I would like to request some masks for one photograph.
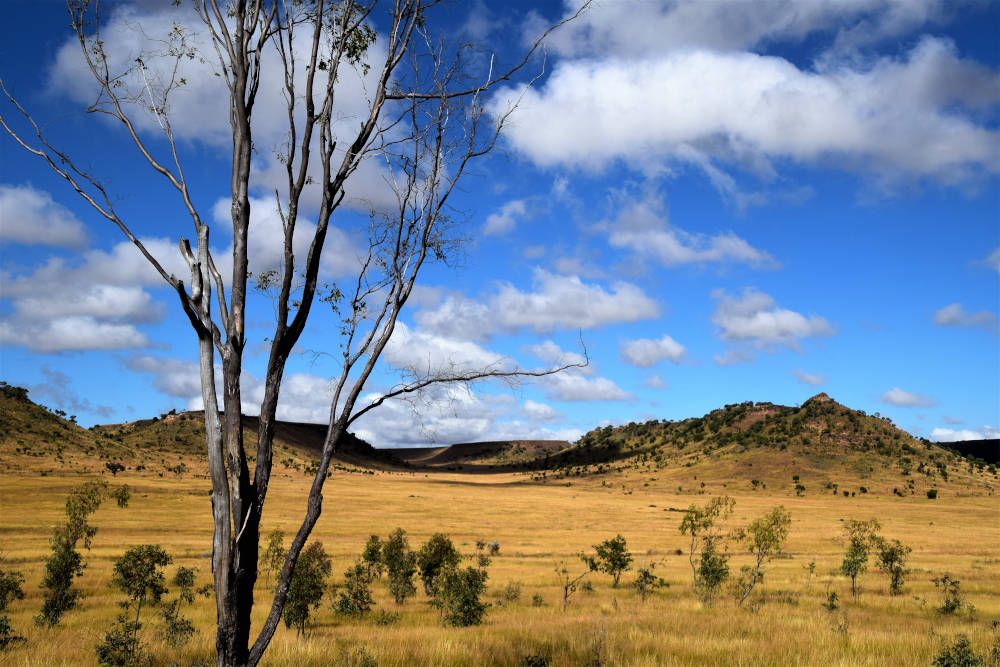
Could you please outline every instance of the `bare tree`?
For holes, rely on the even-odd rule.
[[[543,33],[513,66],[496,73],[492,57],[477,82],[468,78],[469,48],[432,35],[428,20],[436,0],[193,0],[194,8],[214,52],[209,59],[228,90],[231,137],[231,274],[225,279],[210,245],[210,223],[196,206],[169,114],[171,95],[185,84],[180,64],[199,56],[183,28],[177,25],[154,56],[168,61],[164,76],[151,78],[146,60],[137,57],[124,71],[116,70],[104,46],[99,0],[67,0],[71,23],[100,94],[87,111],[108,115],[123,127],[139,155],[177,195],[193,225],[194,244],[182,237],[178,244],[190,270],[190,283],[166,270],[116,209],[112,195],[95,175],[50,142],[31,115],[0,82],[11,111],[0,117],[0,124],[23,149],[39,157],[137,248],[174,292],[197,337],[214,525],[212,562],[217,611],[217,665],[257,665],[281,619],[294,566],[322,510],[324,485],[337,442],[355,420],[390,399],[409,396],[438,383],[545,376],[576,364],[530,371],[505,364],[471,370],[455,367],[415,371],[374,401],[359,405],[359,397],[388,342],[426,262],[447,258],[455,240],[449,217],[449,199],[472,162],[492,151],[513,107],[497,118],[485,113],[482,95],[526,67],[546,36],[564,20]],[[340,317],[340,352],[325,440],[302,520],[289,545],[266,619],[251,642],[251,619],[258,568],[259,532],[271,475],[275,421],[284,369],[317,300],[328,303]],[[251,210],[251,160],[255,149],[252,119],[260,95],[280,95],[287,104],[287,142],[280,152],[286,183],[274,193],[282,222],[282,260],[278,268],[251,275],[248,256]],[[320,282],[320,260],[334,213],[343,206],[346,182],[366,159],[378,159],[390,175],[397,206],[370,218],[367,255],[347,290]],[[252,469],[242,430],[240,377],[243,368],[249,288],[256,287],[273,294],[276,320],[270,343]],[[338,79],[351,68],[376,73],[364,114],[347,134],[338,123]],[[295,255],[293,239],[305,217],[303,195],[309,187],[320,192],[305,258]],[[163,134],[151,141],[135,121],[138,113],[151,113]],[[262,73],[269,67],[279,68],[284,90],[261,90]],[[221,407],[216,376],[216,365],[221,365]],[[370,62],[375,44],[382,48],[376,62]],[[381,36],[372,27],[377,18]]]

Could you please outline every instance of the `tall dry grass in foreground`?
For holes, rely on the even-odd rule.
[[[733,492],[737,510],[728,525],[739,526],[781,503],[791,512],[792,526],[784,557],[771,563],[756,598],[764,603],[755,610],[739,609],[728,595],[706,606],[691,591],[688,556],[675,553],[688,542],[678,531],[682,508],[707,501],[710,495],[675,494],[675,488],[618,478],[612,488],[593,478],[566,486],[526,484],[523,477],[508,475],[469,476],[379,473],[373,476],[338,474],[329,480],[323,515],[314,534],[334,557],[334,583],[359,554],[367,535],[405,528],[415,548],[435,532],[446,532],[465,553],[472,553],[477,537],[501,542],[501,551],[490,569],[489,600],[509,582],[521,582],[521,599],[491,608],[484,625],[471,628],[443,628],[422,593],[398,608],[377,584],[378,606],[401,614],[397,624],[385,626],[335,616],[326,600],[305,640],[281,627],[266,657],[269,665],[355,665],[365,654],[381,665],[517,665],[528,655],[545,655],[553,665],[685,665],[928,665],[944,641],[965,632],[981,653],[993,642],[992,620],[1000,618],[1000,514],[996,498],[943,496],[934,501],[922,497],[806,495],[800,498],[785,492]],[[61,521],[65,496],[83,477],[23,473],[4,477],[0,486],[0,549],[10,565],[26,573],[25,600],[13,603],[11,621],[27,642],[0,656],[3,665],[75,665],[96,663],[94,648],[116,615],[118,596],[108,585],[114,560],[130,545],[160,543],[174,558],[174,564],[199,568],[199,585],[208,581],[211,526],[206,481],[190,474],[183,478],[125,475],[116,480],[132,485],[132,502],[124,511],[107,502],[91,519],[99,530],[78,585],[87,593],[82,605],[53,630],[37,628],[31,620],[41,606],[40,581],[52,526]],[[560,607],[561,592],[554,569],[559,560],[583,569],[575,554],[618,533],[625,535],[638,567],[657,562],[656,572],[671,583],[643,603],[629,586],[612,589],[609,576],[591,575],[594,592],[576,592],[565,614]],[[836,573],[843,553],[841,519],[876,517],[886,534],[914,547],[903,596],[889,597],[887,579],[873,569],[864,575],[861,599],[851,600],[849,581]],[[199,632],[186,648],[176,653],[158,638],[155,614],[147,615],[144,632],[159,665],[213,663],[213,602],[201,598],[190,611]],[[295,530],[308,480],[294,473],[273,482],[264,529]],[[940,598],[930,580],[945,571],[954,575],[977,612],[949,617],[934,612]],[[263,618],[269,598],[263,577],[258,586],[257,617]],[[821,606],[829,590],[840,594],[842,608],[832,613]],[[737,550],[730,564],[734,571],[749,558]],[[532,605],[534,595],[542,596],[543,606]],[[806,566],[817,563],[811,580]]]

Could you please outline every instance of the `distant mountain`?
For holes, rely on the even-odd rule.
[[[658,420],[597,428],[584,435],[573,447],[529,464],[536,472],[536,478],[557,479],[615,472],[636,472],[665,475],[684,484],[745,484],[754,488],[767,484],[814,492],[817,486],[827,492],[871,490],[910,495],[941,486],[965,487],[969,492],[990,493],[998,481],[996,471],[960,458],[954,451],[915,437],[895,426],[888,418],[849,409],[822,392],[797,407],[749,402],[724,406],[701,417],[675,421]]]
[[[964,456],[982,460],[993,464],[1000,463],[1000,439],[983,439],[979,440],[974,440],[943,442],[937,443],[941,446],[947,449],[955,451]]]
[[[797,493],[893,493],[912,496],[933,489],[951,489],[956,493],[992,494],[999,481],[995,462],[997,441],[939,444],[913,437],[883,417],[848,408],[820,393],[797,407],[748,402],[728,405],[700,417],[674,421],[658,420],[592,429],[575,444],[554,440],[506,440],[409,449],[379,449],[349,433],[335,447],[335,466],[341,469],[473,472],[521,471],[538,482],[598,476],[606,486],[627,480],[671,485],[678,489],[706,492],[729,488],[778,488]],[[84,429],[63,413],[51,411],[30,401],[27,390],[0,382],[0,467],[10,470],[46,462],[84,472],[97,469],[112,461],[163,473],[204,465],[204,428],[202,412],[172,412],[159,417]],[[278,421],[275,431],[275,461],[279,469],[314,471],[326,433],[325,425]],[[253,453],[258,424],[257,417],[243,417],[247,450]],[[958,451],[978,458],[963,458]]]

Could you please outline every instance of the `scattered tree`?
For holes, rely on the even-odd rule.
[[[276,573],[280,571],[286,555],[286,551],[284,545],[284,532],[278,529],[274,529],[268,536],[267,545],[262,557],[263,568],[266,576],[266,584],[270,587],[272,578]]]
[[[729,577],[728,555],[724,550],[720,550],[718,545],[723,541],[720,535],[705,535],[703,539],[703,543],[696,572],[695,589],[706,602],[710,601]]]
[[[714,550],[718,540],[717,527],[731,515],[735,505],[735,501],[727,496],[713,498],[705,507],[690,506],[686,512],[678,530],[683,534],[690,535],[689,560],[691,566],[693,586],[697,588],[699,584],[699,560],[704,563],[704,558],[699,559],[699,551],[711,546]],[[728,575],[728,567],[725,574]]]
[[[417,593],[413,580],[416,573],[416,554],[410,549],[405,531],[398,527],[382,545],[382,561],[387,574],[389,591],[397,604],[402,604],[409,597]]]
[[[451,566],[443,569],[435,580],[433,588],[434,594],[431,604],[440,610],[442,622],[446,625],[464,627],[480,624],[490,604],[481,601],[481,597],[485,591],[488,574],[485,567],[464,567]]]
[[[112,475],[114,478],[120,472],[125,471],[125,466],[118,462],[106,462],[105,467]]]
[[[585,560],[593,571],[600,571],[609,574],[613,580],[612,587],[617,588],[622,574],[630,568],[633,558],[628,550],[626,540],[621,534],[594,546],[596,555],[592,557],[588,556]]]
[[[748,599],[757,584],[764,579],[763,565],[781,552],[788,535],[791,523],[790,514],[780,505],[751,523],[742,534],[743,539],[753,558],[753,563],[748,566],[743,566],[736,587],[736,596],[740,606]]]
[[[587,566],[585,570],[577,575],[570,572],[568,565],[564,562],[559,562],[555,567],[555,572],[559,578],[562,591],[562,610],[566,612],[571,597],[578,589],[579,584],[593,571],[591,564],[585,557],[581,556]],[[535,596],[540,600],[541,596]],[[540,606],[540,604],[536,604],[533,606]]]
[[[25,598],[23,589],[24,577],[20,571],[4,568],[2,558],[0,558],[0,651],[4,651],[13,644],[24,641],[24,638],[16,634],[11,624],[7,613],[10,603]]]
[[[894,596],[901,593],[905,578],[909,571],[906,567],[906,559],[913,549],[901,543],[898,539],[889,540],[879,539],[876,543],[877,560],[880,570],[886,574],[889,579],[889,593]]]
[[[172,584],[177,587],[178,593],[175,599],[163,605],[160,612],[163,623],[163,633],[166,643],[174,649],[178,649],[184,646],[195,633],[195,628],[191,620],[184,616],[182,612],[183,604],[192,605],[195,598],[196,569],[181,566],[175,573]]]
[[[344,584],[335,590],[336,596],[334,603],[334,610],[339,614],[351,616],[362,616],[370,610],[375,603],[372,596],[370,571],[364,563],[358,562],[344,572],[345,579]]]
[[[952,644],[943,646],[932,662],[933,667],[983,667],[987,664],[984,659],[975,652],[967,636],[960,633]]]
[[[434,594],[435,581],[439,575],[446,571],[457,567],[461,559],[461,555],[447,536],[437,532],[423,545],[417,553],[417,564],[425,593],[430,596]]]
[[[368,578],[373,581],[381,577],[384,567],[382,560],[382,542],[378,535],[371,534],[366,542],[361,555],[361,562],[366,566]]]
[[[313,610],[319,607],[326,587],[326,581],[332,570],[332,561],[325,551],[322,542],[314,541],[303,551],[297,562],[290,584],[283,616],[286,627],[296,629],[298,636],[303,636]]]
[[[942,604],[937,610],[940,614],[948,615],[957,614],[966,604],[962,595],[960,581],[956,579],[949,574],[946,573],[932,580],[936,588],[941,592],[942,598]]]
[[[870,552],[878,535],[880,525],[877,520],[871,519],[866,521],[854,520],[848,520],[845,524],[844,530],[847,538],[847,546],[844,558],[840,569],[843,574],[851,579],[852,596],[857,599],[859,592],[857,581],[859,576],[864,573],[867,569]]]
[[[98,658],[102,665],[124,666],[140,664],[144,654],[139,635],[141,628],[141,610],[147,604],[158,604],[167,591],[165,577],[162,569],[171,563],[171,557],[159,545],[141,545],[129,549],[116,561],[110,585],[124,592],[127,599],[122,603],[123,611],[96,650]],[[135,613],[133,619],[126,614],[133,608]]]
[[[182,238],[179,245],[190,270],[190,284],[168,271],[133,230],[100,180],[51,143],[26,109],[3,88],[12,115],[0,115],[0,124],[20,147],[43,160],[99,214],[120,230],[175,293],[197,339],[214,524],[212,569],[217,606],[217,661],[220,666],[255,665],[261,660],[287,605],[297,563],[322,510],[323,489],[337,444],[353,422],[393,397],[408,396],[439,383],[546,375],[562,370],[430,369],[413,375],[369,403],[358,403],[426,263],[446,260],[458,237],[449,231],[448,199],[472,163],[492,150],[512,108],[491,120],[482,96],[526,67],[554,25],[506,69],[496,68],[492,57],[485,75],[469,85],[467,45],[459,45],[449,27],[434,27],[436,0],[329,2],[324,0],[233,2],[198,0],[190,3],[209,44],[200,55],[190,41],[191,28],[178,22],[164,40],[138,40],[140,52],[127,54],[125,71],[113,64],[119,54],[107,54],[98,1],[72,0],[68,3],[71,25],[99,93],[90,109],[116,120],[156,179],[175,194],[192,222],[197,246]],[[269,609],[252,643],[250,632],[258,567],[259,532],[272,471],[275,418],[284,370],[317,301],[329,304],[340,318],[342,365],[334,382],[331,417],[300,525],[288,548]],[[260,237],[284,251],[279,269],[258,272],[257,287],[274,292],[267,312],[275,312],[252,462],[244,443],[242,378],[251,276],[248,251],[262,230],[250,224],[253,207],[252,160],[264,143],[255,135],[258,94],[276,95],[260,83],[279,80],[287,107],[287,143],[276,148],[288,182],[274,191],[283,224],[278,238]],[[231,276],[223,278],[210,243],[211,217],[198,208],[183,166],[187,146],[175,136],[170,113],[176,91],[187,83],[177,72],[203,66],[215,71],[231,129]],[[371,217],[368,253],[348,294],[321,282],[319,272],[332,217],[344,201],[349,177],[368,159],[378,159],[393,175],[386,180],[398,203],[396,210]],[[371,76],[364,98],[368,106],[361,114],[343,109],[337,84],[351,69]],[[162,146],[140,129],[139,115],[151,115],[162,130]],[[297,252],[293,242],[305,230],[308,252]],[[216,361],[221,360],[221,391],[217,391]],[[316,214],[308,227],[298,223],[312,211]],[[378,56],[368,51],[378,40]],[[384,37],[377,40],[376,19]]]
[[[56,528],[50,541],[52,553],[46,560],[42,586],[44,597],[42,610],[35,620],[40,625],[51,627],[59,623],[63,615],[77,605],[81,592],[73,587],[74,580],[83,574],[85,566],[82,556],[76,547],[81,543],[89,550],[98,529],[87,522],[89,518],[99,507],[109,486],[104,482],[87,482],[72,491],[66,501],[66,524]]]
[[[632,585],[636,590],[641,602],[645,602],[648,596],[652,594],[656,589],[669,586],[668,582],[664,579],[654,574],[652,570],[655,568],[655,564],[647,568],[643,567],[638,569]]]

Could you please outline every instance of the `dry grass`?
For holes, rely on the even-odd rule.
[[[737,608],[729,597],[705,607],[691,592],[688,558],[674,553],[686,545],[678,530],[680,509],[709,497],[677,493],[675,481],[620,476],[608,487],[597,477],[566,485],[525,483],[525,477],[508,475],[389,474],[361,475],[338,473],[329,480],[322,518],[315,533],[334,557],[335,580],[358,554],[367,536],[403,526],[415,547],[434,532],[446,532],[468,554],[479,537],[500,541],[503,550],[490,569],[490,597],[512,580],[523,583],[520,601],[491,609],[483,626],[465,629],[443,628],[422,594],[397,609],[379,585],[379,606],[402,612],[399,624],[387,627],[335,617],[326,601],[308,638],[300,639],[282,626],[268,652],[268,665],[355,665],[362,650],[380,665],[517,665],[527,654],[545,654],[553,665],[588,665],[598,654],[606,665],[927,665],[944,640],[965,632],[982,652],[995,640],[989,622],[1000,617],[1000,515],[996,498],[943,495],[937,500],[880,494],[847,498],[817,491],[799,499],[786,490],[737,493],[734,527],[780,503],[794,518],[786,557],[770,564],[757,612]],[[12,623],[29,641],[0,657],[2,665],[94,664],[94,647],[116,614],[116,594],[108,586],[113,560],[132,544],[160,543],[180,564],[199,567],[199,584],[209,580],[210,519],[206,480],[190,474],[182,478],[126,475],[134,495],[127,511],[108,503],[92,518],[99,531],[79,585],[88,594],[81,608],[68,614],[60,628],[37,629],[31,620],[42,602],[38,585],[52,525],[60,521],[65,494],[83,478],[72,474],[40,476],[25,460],[19,472],[5,475],[0,486],[0,552],[27,576],[26,599],[12,604]],[[642,604],[630,588],[611,589],[608,577],[593,575],[594,593],[577,592],[567,613],[560,611],[555,562],[563,560],[577,566],[576,553],[618,533],[625,535],[638,565],[658,562],[656,571],[672,584]],[[875,517],[883,523],[883,533],[912,545],[911,574],[903,596],[888,597],[884,577],[873,571],[864,576],[861,600],[850,600],[849,582],[834,573],[841,559],[841,519]],[[155,617],[147,617],[146,635],[159,664],[210,662],[213,653],[213,604],[201,599],[191,614],[200,632],[182,654],[175,654],[157,639]],[[272,486],[264,528],[292,531],[302,510],[307,477],[296,473],[282,475]],[[962,581],[962,591],[978,610],[973,616],[943,617],[934,612],[938,597],[930,579],[947,570]],[[843,608],[833,614],[820,607],[828,589],[840,593]],[[810,585],[806,567],[812,560],[818,564]],[[535,593],[544,597],[545,606],[531,606]],[[734,553],[734,570],[748,558]],[[268,599],[261,580],[257,598]]]

